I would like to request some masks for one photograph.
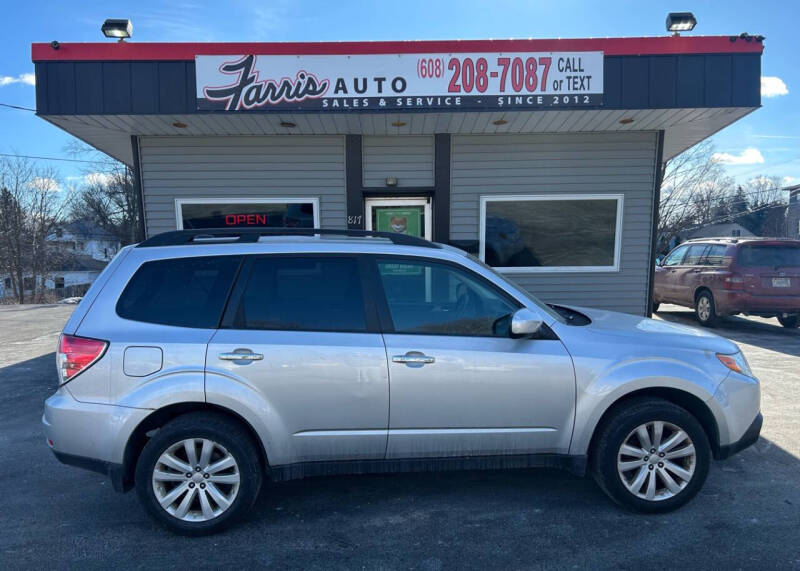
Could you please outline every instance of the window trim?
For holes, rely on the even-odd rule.
[[[475,335],[452,333],[415,332],[400,332],[395,329],[387,296],[383,284],[378,266],[379,260],[389,258],[402,262],[404,260],[410,263],[433,263],[451,267],[462,271],[507,301],[518,310],[525,307],[523,303],[508,292],[482,275],[470,268],[450,260],[420,256],[386,253],[362,254],[369,264],[369,281],[373,282],[371,292],[376,295],[375,303],[380,321],[381,333],[388,334],[423,336],[480,338],[493,339],[506,339],[506,337],[500,337],[492,335]]]
[[[585,194],[539,194],[517,195],[480,195],[479,227],[479,259],[485,263],[485,251],[486,243],[485,239],[487,206],[487,202],[540,201],[609,200],[615,200],[617,203],[614,254],[614,263],[610,266],[554,266],[492,267],[499,272],[511,274],[542,273],[598,273],[619,272],[621,265],[622,234],[624,203],[624,194],[620,193]]]
[[[314,228],[320,228],[320,197],[248,197],[230,198],[208,197],[210,198],[178,198],[174,199],[175,207],[176,229],[183,230],[183,225],[182,206],[186,204],[191,205],[216,204],[295,204],[312,203],[314,211],[313,218]]]

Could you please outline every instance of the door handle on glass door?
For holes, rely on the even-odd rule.
[[[226,353],[221,353],[217,356],[222,360],[239,361],[252,361],[263,360],[263,354],[259,354],[250,352],[230,352]]]

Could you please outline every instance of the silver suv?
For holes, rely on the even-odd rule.
[[[57,357],[60,387],[46,402],[43,420],[48,444],[60,461],[108,474],[116,491],[135,489],[149,514],[175,532],[194,535],[218,531],[250,510],[266,477],[277,481],[319,475],[437,469],[560,467],[580,475],[589,472],[616,503],[639,512],[666,512],[687,503],[705,483],[711,458],[723,459],[757,441],[761,425],[759,385],[737,345],[705,331],[621,313],[546,305],[472,257],[454,248],[396,234],[322,230],[269,230],[181,231],[162,234],[122,250],[103,272],[71,316],[61,335]]]

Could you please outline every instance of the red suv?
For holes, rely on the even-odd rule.
[[[705,238],[691,240],[677,247],[661,260],[655,270],[653,311],[657,311],[660,303],[670,303],[694,308],[698,321],[704,326],[713,326],[719,317],[736,314],[757,315],[765,317],[776,317],[785,328],[796,328],[800,323],[800,241],[793,240],[748,238]]]

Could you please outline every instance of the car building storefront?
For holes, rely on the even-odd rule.
[[[638,314],[648,314],[660,172],[664,161],[759,107],[761,42],[726,36],[566,40],[523,40],[284,44],[83,44],[33,44],[39,115],[134,168],[142,197],[146,235],[183,228],[274,226],[368,229],[404,232],[463,247],[547,301],[592,306]]]

